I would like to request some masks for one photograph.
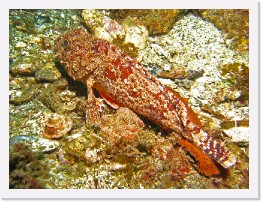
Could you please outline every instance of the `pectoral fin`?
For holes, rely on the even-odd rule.
[[[120,106],[116,103],[108,96],[102,91],[101,90],[99,91],[98,89],[98,91],[100,95],[108,105],[112,107],[114,109],[118,109]]]
[[[93,89],[93,79],[92,81],[91,79],[86,81],[87,89],[87,99],[86,116],[86,124],[89,126],[100,125],[101,123],[101,118],[94,94]]]

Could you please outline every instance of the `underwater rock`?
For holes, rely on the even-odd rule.
[[[208,9],[204,10],[199,10],[199,12],[202,18],[209,21],[213,22],[225,35],[225,39],[232,39],[233,41],[229,45],[233,48],[235,48],[241,51],[244,51],[249,49],[249,11],[244,9]]]
[[[58,70],[55,65],[55,63],[51,62],[46,63],[40,70],[39,70],[35,72],[35,77],[37,81],[43,81],[52,82],[60,78],[61,78],[61,74]]]
[[[135,19],[128,18],[123,21],[122,25],[125,30],[125,35],[126,33],[124,40],[121,44],[115,43],[117,45],[125,52],[129,55],[133,57],[137,57],[138,53],[139,55],[139,50],[144,48],[146,46],[146,42],[148,38],[148,32],[145,26],[144,26],[139,22]]]
[[[184,183],[181,188],[184,189],[212,189],[216,188],[210,179],[206,178],[205,178],[202,176],[194,174],[191,174],[193,175],[189,175],[185,180]]]
[[[9,107],[9,131],[10,137],[17,135],[23,134],[24,135],[29,135],[33,134],[36,135],[40,135],[43,133],[44,127],[44,115],[45,113],[49,113],[52,111],[46,107],[36,99],[27,102],[20,105],[16,105],[10,104]]]
[[[18,104],[22,104],[22,103],[30,101],[35,95],[40,87],[40,85],[38,84],[33,84],[35,85],[25,86],[27,85],[23,86],[26,87],[21,89],[22,90],[18,90],[11,92],[11,93],[9,97],[9,101],[12,103]]]
[[[113,43],[118,46],[128,54],[136,58],[139,49],[144,49],[148,36],[148,32],[145,26],[142,25],[137,19],[127,18],[120,25],[114,20],[108,17],[109,14],[104,11],[89,9],[91,10],[83,10],[82,16],[85,21],[86,25],[90,28],[94,36],[98,38],[106,40]]]
[[[148,151],[146,155],[143,160],[136,169],[132,176],[132,180],[129,182],[129,186],[133,188],[160,188],[164,189],[168,188],[181,187],[185,183],[184,181],[187,176],[198,172],[190,165],[193,163],[189,156],[187,156],[184,150],[176,145],[173,145],[172,141],[168,138],[161,136],[157,136],[157,138],[150,140],[151,144],[146,146]]]
[[[228,79],[226,80],[231,83],[241,92],[239,96],[237,97],[240,101],[244,102],[248,101],[249,97],[249,68],[247,65],[236,62],[237,63],[232,63],[226,64],[221,67],[221,74],[222,78]]]
[[[73,91],[68,90],[65,88],[69,85],[65,78],[64,78],[56,80],[52,83],[50,83],[46,84],[44,88],[42,88],[38,98],[42,103],[52,110],[57,113],[62,113],[60,114],[66,113],[72,111],[76,108],[77,103],[76,98],[76,93]]]
[[[118,10],[120,9],[113,9],[115,10],[110,10],[110,16],[114,19],[121,23],[125,18],[129,17],[138,19],[141,23],[143,25],[148,29],[150,35],[162,34],[166,33],[172,28],[176,21],[182,17],[186,11],[187,10],[179,9],[124,9]]]
[[[84,163],[85,167],[87,166],[91,166],[95,162],[99,163],[102,158],[100,152],[101,154],[100,150],[104,147],[103,143],[105,142],[102,138],[95,134],[93,129],[82,126],[81,128],[73,129],[72,130],[69,135],[65,136],[65,138],[61,139],[61,148],[58,153],[59,159],[68,164],[72,165],[80,162]]]
[[[61,137],[65,135],[71,130],[72,126],[72,120],[69,116],[65,116],[54,113],[52,114],[48,114],[46,117],[45,126],[45,130],[43,135],[45,138],[52,139],[56,139]]]
[[[193,105],[205,104],[208,100],[214,103],[222,102],[228,100],[235,100],[241,95],[241,91],[233,83],[227,82],[221,76],[221,64],[228,63],[225,61],[240,60],[246,60],[243,58],[237,58],[235,52],[228,48],[223,42],[223,38],[221,33],[211,22],[206,22],[190,13],[175,23],[175,24],[168,34],[161,36],[149,37],[146,48],[140,51],[138,58],[143,64],[153,64],[158,67],[157,75],[161,77],[174,77],[175,79],[173,83],[167,84],[181,93],[185,97],[190,97],[189,103]],[[193,83],[184,81],[189,79],[194,79]],[[183,83],[181,80],[183,78]]]
[[[119,25],[116,21],[111,19],[107,16],[105,11],[101,11],[92,9],[87,9],[89,10],[83,10],[82,15],[83,18],[86,24],[91,30],[96,37],[107,40],[107,41],[111,42],[114,40],[121,40],[124,38],[125,34],[124,30],[121,25]]]
[[[29,43],[32,44],[40,44],[44,42],[44,40],[43,36],[39,35],[40,36],[30,36],[29,39]]]
[[[127,108],[120,107],[115,114],[114,114],[110,116],[106,115],[102,116],[102,125],[100,126],[104,136],[102,138],[112,144],[115,144],[120,141],[126,141],[130,143],[128,144],[137,144],[137,136],[139,132],[143,129],[144,125],[143,121],[137,116],[134,112]]]
[[[223,102],[229,100],[236,100],[241,94],[241,92],[235,86],[230,83],[227,83],[222,80],[213,80],[213,82],[211,82],[213,78],[208,77],[204,77],[197,80],[199,81],[196,83],[191,87],[193,95],[202,100],[209,100],[213,102],[214,103],[218,103]]]
[[[137,49],[143,49],[145,46],[149,35],[148,32],[147,28],[140,23],[139,20],[133,19],[128,17],[121,24],[125,31],[125,39],[123,45],[125,45],[131,43]]]
[[[226,130],[231,128],[238,127],[249,127],[249,120],[237,120],[233,121],[224,121],[220,123],[220,125],[222,128]]]
[[[51,176],[49,172],[50,172],[50,161],[44,159],[47,154],[43,154],[42,149],[37,149],[33,152],[30,143],[31,137],[16,136],[16,140],[12,139],[15,142],[11,142],[11,146],[9,148],[9,189],[40,189],[49,188],[48,184],[52,184]],[[16,141],[18,138],[23,140],[28,139],[28,142],[22,141]],[[46,146],[48,145],[43,145]]]

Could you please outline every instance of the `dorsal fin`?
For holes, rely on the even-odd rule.
[[[174,100],[176,100],[176,102],[179,101],[183,103],[187,111],[187,115],[190,120],[191,121],[193,122],[200,127],[202,127],[202,125],[200,119],[198,117],[191,108],[191,107],[188,106],[188,100],[190,99],[186,98],[183,97],[173,89],[169,87],[165,87],[172,93],[169,94],[171,98],[169,99]]]

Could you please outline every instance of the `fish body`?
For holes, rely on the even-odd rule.
[[[96,38],[82,28],[77,29],[66,33],[60,36],[56,41],[54,51],[69,75],[75,80],[81,81],[87,85],[88,92],[87,119],[88,124],[99,124],[99,114],[95,105],[95,98],[92,90],[95,89],[109,102],[113,103],[117,106],[126,107],[145,117],[169,131],[174,131],[201,150],[212,159],[223,167],[227,168],[234,164],[236,160],[234,156],[227,150],[223,142],[215,139],[209,135],[202,129],[200,121],[192,110],[187,104],[186,99],[181,97],[177,92],[165,86],[154,76],[150,74],[146,68],[134,59],[127,55],[119,48],[105,40]],[[189,144],[184,144],[185,148]]]

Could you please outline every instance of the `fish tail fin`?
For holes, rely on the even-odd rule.
[[[179,94],[169,89],[168,94],[172,100],[172,101],[176,107],[176,110],[184,127],[185,131],[182,135],[187,140],[195,145],[207,155],[212,159],[222,166],[222,167],[227,168],[235,164],[236,160],[235,156],[230,152],[229,152],[225,146],[225,143],[220,140],[216,139],[209,135],[202,129],[200,120],[193,111],[188,105],[186,99],[181,97]]]
[[[192,139],[192,142],[200,149],[211,158],[223,167],[226,168],[227,168],[235,164],[236,160],[235,156],[230,152],[228,150],[226,147],[224,142],[218,139],[216,139],[206,133],[204,130],[200,129],[198,133],[195,133],[192,130],[191,133],[193,132],[193,134],[190,135]]]

